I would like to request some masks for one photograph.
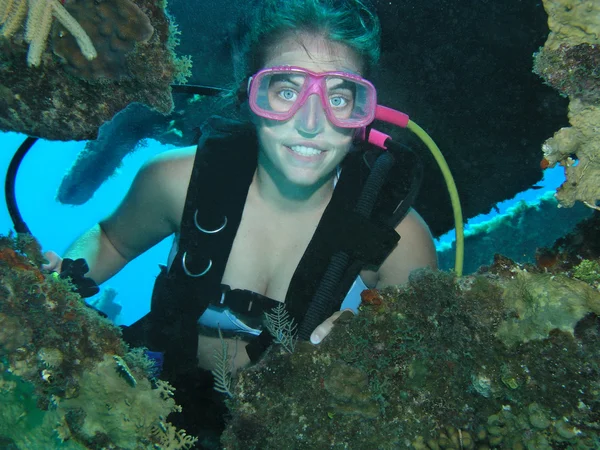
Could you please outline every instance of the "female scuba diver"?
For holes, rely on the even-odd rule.
[[[405,200],[410,168],[398,160],[367,215],[357,214],[357,205],[375,157],[357,142],[360,134],[373,119],[377,95],[374,87],[366,78],[379,56],[380,23],[371,8],[360,0],[262,0],[248,6],[235,51],[234,64],[250,119],[245,123],[213,118],[205,124],[199,146],[164,152],[143,165],[122,203],[113,213],[78,238],[65,253],[65,259],[85,258],[90,268],[86,276],[100,284],[122,269],[126,264],[168,236],[175,235],[167,267],[162,267],[153,292],[151,313],[123,331],[126,342],[164,353],[162,378],[171,381],[177,389],[176,399],[187,417],[184,426],[191,434],[197,433],[210,396],[200,393],[199,369],[212,370],[215,350],[222,347],[219,331],[228,344],[236,370],[258,358],[271,339],[263,329],[264,314],[282,301],[299,326],[299,337],[317,344],[328,334],[342,309],[358,310],[361,290],[404,283],[413,269],[437,266],[433,240],[425,223]],[[323,305],[312,308],[321,283],[331,283]],[[61,271],[62,259],[49,251],[47,270]],[[385,219],[402,207],[406,213],[392,226],[385,225]],[[327,271],[339,274],[322,282]],[[338,254],[345,254],[341,265],[336,263]]]

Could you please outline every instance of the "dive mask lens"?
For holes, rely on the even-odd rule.
[[[355,75],[338,72],[315,73],[299,68],[278,68],[266,69],[257,73],[250,81],[249,98],[250,106],[253,112],[262,117],[282,121],[290,119],[306,101],[310,95],[315,94],[319,96],[322,105],[329,120],[336,126],[347,128],[356,128],[366,126],[374,120],[376,101],[376,94],[375,89],[371,83]]]

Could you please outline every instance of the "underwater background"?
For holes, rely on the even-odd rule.
[[[164,374],[158,380],[155,366],[142,349],[128,348],[115,324],[131,324],[148,310],[153,281],[168,253],[170,237],[140,257],[104,285],[99,295],[86,300],[109,314],[109,321],[85,306],[66,281],[39,271],[44,249],[62,253],[74,239],[117,207],[143,161],[171,148],[187,146],[198,140],[198,127],[210,114],[227,114],[215,98],[174,92],[171,85],[188,83],[230,87],[234,79],[228,26],[249,4],[244,0],[223,2],[176,0],[167,3],[144,0],[64,0],[67,16],[80,23],[98,49],[98,58],[87,62],[85,49],[55,20],[45,51],[34,53],[18,20],[40,15],[34,3],[60,8],[57,0],[0,0],[6,11],[17,7],[21,14],[4,15],[0,43],[0,128],[0,174],[26,135],[40,137],[20,168],[15,191],[21,214],[40,244],[26,236],[7,236],[12,226],[5,207],[0,207],[0,448],[151,448],[167,450],[186,448],[343,448],[422,449],[457,448],[600,449],[600,215],[600,90],[600,3],[581,0],[481,2],[374,0],[383,29],[381,69],[372,75],[380,103],[400,109],[425,128],[440,147],[455,178],[467,223],[464,276],[453,274],[454,250],[452,234],[453,218],[446,187],[433,157],[409,133],[381,128],[424,157],[424,183],[415,205],[436,236],[441,271],[414,271],[406,285],[363,291],[361,313],[351,320],[340,320],[322,346],[298,342],[292,352],[279,342],[294,342],[293,326],[280,319],[281,329],[269,330],[276,340],[258,363],[233,375],[226,345],[214,352],[220,367],[208,374],[210,397],[226,398],[230,415],[225,434],[209,436],[202,428],[219,414],[189,394],[193,391]],[[110,33],[90,19],[98,11],[111,27]],[[196,417],[191,404],[201,405],[203,418]]]

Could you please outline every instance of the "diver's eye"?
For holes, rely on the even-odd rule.
[[[347,106],[348,102],[344,97],[338,96],[334,96],[336,97],[330,97],[329,101],[331,106],[335,108],[341,108]]]
[[[297,94],[294,90],[290,89],[284,89],[280,90],[278,95],[283,99],[287,101],[295,101],[297,97]]]

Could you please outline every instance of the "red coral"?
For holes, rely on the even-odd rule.
[[[366,289],[361,292],[360,296],[363,304],[368,305],[375,306],[379,306],[383,304],[383,298],[377,289]]]
[[[542,170],[544,170],[546,169],[550,166],[550,162],[545,158],[543,158],[540,163],[540,166]]]
[[[35,277],[40,281],[44,281],[44,275],[25,258],[17,253],[12,249],[7,247],[0,249],[0,260],[12,268],[15,269],[25,270],[34,272]]]

